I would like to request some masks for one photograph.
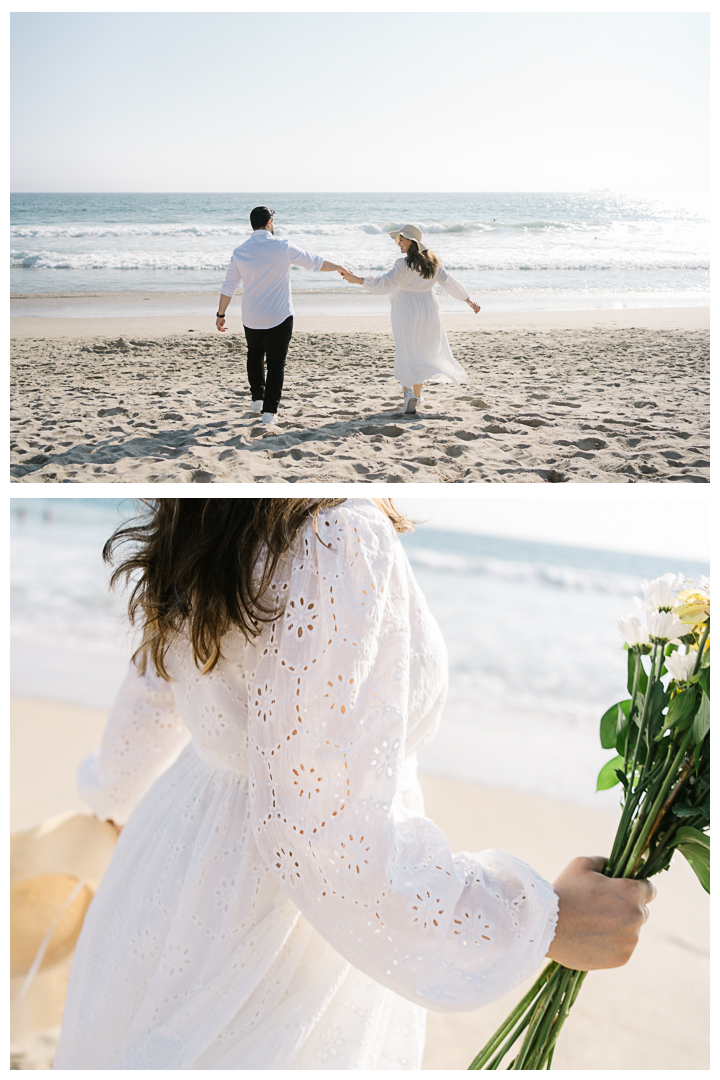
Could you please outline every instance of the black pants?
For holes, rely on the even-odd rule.
[[[289,316],[283,323],[268,329],[257,329],[244,326],[248,350],[247,359],[247,369],[252,401],[263,400],[263,412],[276,413],[280,400],[283,386],[285,363],[293,329],[293,317]],[[264,365],[265,360],[267,364],[267,382]]]

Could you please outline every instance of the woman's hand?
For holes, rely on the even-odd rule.
[[[480,306],[470,299],[467,299],[465,302],[469,305],[475,314],[478,314],[481,309]]]
[[[581,857],[573,860],[552,885],[559,898],[559,915],[556,934],[547,953],[548,957],[569,968],[584,971],[623,966],[629,960],[639,940],[639,933],[649,914],[646,906],[656,895],[656,888],[649,880],[612,879],[601,874],[607,860],[600,857]]]
[[[216,317],[216,328],[220,331],[224,332],[226,330],[225,321],[225,317]]]
[[[362,284],[364,279],[355,275],[351,272],[346,270],[341,270],[340,273],[346,282],[356,284]]]

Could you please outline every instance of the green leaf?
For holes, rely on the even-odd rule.
[[[710,845],[710,837],[702,831],[689,826],[684,826],[677,831],[673,844],[679,844],[687,842],[697,843],[706,849],[709,855]]]
[[[682,725],[691,715],[697,699],[697,693],[694,687],[675,695],[670,701],[667,713],[665,719],[665,728],[667,729]]]
[[[623,774],[622,768],[624,764],[624,758],[620,756],[616,756],[604,765],[600,771],[598,777],[596,790],[599,791],[611,788],[620,782],[620,778]]]
[[[657,716],[668,703],[669,699],[669,695],[665,690],[661,682],[658,680],[652,684],[646,708],[648,709],[648,719],[651,725],[654,719],[657,720]]]
[[[619,731],[626,721],[629,714],[631,701],[627,699],[610,707],[601,718],[600,725],[600,740],[603,748],[615,748]]]
[[[704,849],[700,845],[692,843],[678,845],[678,849],[684,856],[695,873],[702,886],[707,893],[710,893],[710,863],[709,850]]]
[[[710,893],[710,838],[706,833],[689,826],[679,828],[672,844],[682,853],[695,873],[706,892]]]
[[[693,737],[697,745],[701,743],[709,730],[710,724],[710,699],[703,693],[701,699],[700,704],[693,722]]]
[[[640,669],[638,689],[643,695],[646,691],[647,685],[647,675],[641,661],[641,657],[631,650],[628,650],[628,675],[627,686],[628,692],[632,695],[633,689],[635,666],[639,665]]]
[[[702,689],[709,699],[710,697],[710,672],[709,668],[702,668],[699,674],[699,683]]]

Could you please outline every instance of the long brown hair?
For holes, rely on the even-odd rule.
[[[130,622],[142,630],[142,641],[133,658],[140,671],[146,671],[148,656],[160,676],[169,679],[164,660],[172,640],[183,630],[189,632],[195,663],[203,673],[211,671],[222,657],[221,644],[224,635],[235,627],[248,639],[260,633],[261,625],[277,616],[277,608],[267,603],[265,596],[281,556],[291,547],[305,521],[312,515],[317,536],[317,515],[346,501],[342,499],[256,498],[187,498],[143,500],[145,515],[118,528],[103,547],[103,559],[112,564],[120,545],[131,544],[131,550],[112,572],[111,587],[135,579],[128,606]],[[412,529],[412,523],[387,500],[375,500],[400,533]]]
[[[419,272],[423,278],[430,279],[434,277],[440,266],[440,260],[434,253],[429,250],[421,252],[416,242],[412,240],[406,255],[407,264],[410,269]]]

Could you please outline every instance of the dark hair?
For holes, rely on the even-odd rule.
[[[264,206],[254,207],[250,214],[250,222],[253,230],[257,230],[265,227],[270,220],[275,216],[273,211]]]
[[[317,514],[343,503],[345,499],[254,498],[187,498],[143,500],[146,516],[119,527],[102,548],[105,562],[113,562],[119,545],[131,542],[133,549],[112,572],[111,587],[137,576],[129,600],[129,620],[142,628],[142,641],[133,658],[140,671],[145,672],[149,656],[159,676],[169,679],[164,660],[172,640],[184,629],[190,637],[195,663],[203,673],[211,671],[222,657],[222,636],[235,627],[248,639],[260,633],[260,624],[275,619],[279,610],[264,598],[281,556],[291,547],[305,521],[312,515],[317,536]],[[412,523],[393,506],[391,499],[375,499],[400,533],[412,529]]]
[[[440,266],[440,260],[434,253],[429,250],[421,252],[416,242],[412,240],[406,255],[407,263],[409,269],[418,271],[424,279],[430,279],[435,276]]]

